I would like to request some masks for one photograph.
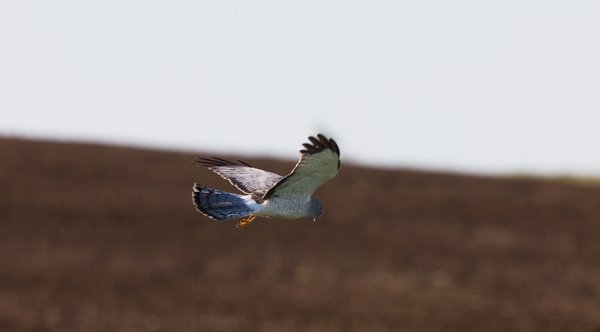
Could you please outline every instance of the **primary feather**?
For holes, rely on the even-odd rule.
[[[208,168],[230,182],[233,185],[241,191],[247,194],[253,194],[261,197],[272,187],[283,178],[283,176],[253,167],[246,163],[238,160],[239,164],[220,158],[213,157],[209,158],[199,158],[195,161]]]
[[[320,134],[316,137],[308,137],[312,144],[306,143],[302,145],[306,148],[300,151],[301,157],[292,172],[286,176],[266,192],[263,198],[268,198],[275,195],[280,196],[310,196],[319,187],[324,183],[335,176],[339,170],[340,164],[339,158],[340,152],[336,142],[332,139],[327,139],[324,135]]]

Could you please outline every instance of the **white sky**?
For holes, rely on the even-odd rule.
[[[420,167],[481,172],[600,173],[600,1],[243,1],[63,1],[7,1],[0,2],[0,135],[78,139],[219,153],[258,154],[294,159],[307,136],[321,131],[336,138],[346,160],[375,165]]]

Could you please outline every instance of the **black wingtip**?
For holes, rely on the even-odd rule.
[[[199,157],[195,159],[195,162],[203,166],[210,168],[210,167],[229,166],[241,166],[254,167],[249,164],[238,159],[237,161],[238,163],[233,162],[228,160],[217,157],[212,156],[207,158],[205,157]]]
[[[324,134],[319,133],[316,137],[312,136],[307,137],[311,143],[304,143],[303,145],[305,149],[299,150],[303,154],[312,154],[320,152],[326,149],[330,149],[339,156],[340,152],[339,148],[336,142],[331,138],[327,138]]]
[[[237,159],[237,163],[238,162],[243,165],[249,167],[253,167],[252,165],[248,164],[249,163],[243,161],[239,159]]]

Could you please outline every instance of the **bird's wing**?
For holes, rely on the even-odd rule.
[[[317,188],[337,174],[340,164],[339,158],[340,154],[339,147],[333,139],[329,139],[320,133],[317,137],[309,137],[310,142],[302,145],[306,148],[300,151],[302,156],[291,173],[284,177],[265,193],[263,198],[266,199],[272,196],[310,196]]]
[[[247,194],[254,194],[259,197],[264,195],[268,190],[281,180],[283,176],[256,168],[238,159],[238,163],[233,162],[220,158],[212,157],[210,158],[197,158],[196,160],[199,164],[208,168],[230,182],[233,185],[241,191]]]

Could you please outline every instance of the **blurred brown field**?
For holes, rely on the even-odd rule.
[[[600,327],[600,187],[583,183],[486,177],[401,170],[371,169],[343,163],[339,175],[316,192],[326,207],[321,222],[261,220],[238,232],[233,221],[214,222],[196,212],[191,202],[191,187],[194,182],[229,190],[236,190],[218,176],[193,164],[195,154],[92,145],[31,141],[0,138],[0,331],[459,331],[598,331]],[[249,158],[250,163],[285,175],[296,162]]]

